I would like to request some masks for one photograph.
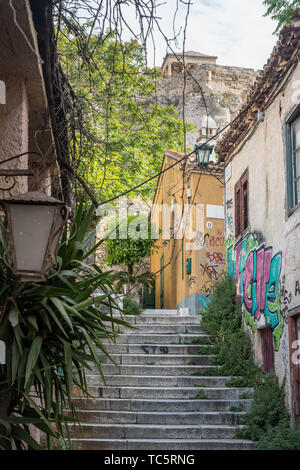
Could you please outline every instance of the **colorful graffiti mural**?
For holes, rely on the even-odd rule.
[[[263,314],[268,325],[272,326],[274,338],[274,348],[278,350],[283,330],[284,323],[281,308],[280,296],[281,292],[280,278],[282,263],[282,253],[280,252],[273,254],[273,248],[265,245],[262,237],[248,231],[246,235],[241,239],[236,241],[232,236],[226,244],[226,269],[229,274],[235,277],[238,291],[238,295],[244,308],[245,319],[254,332],[256,329],[255,321]]]

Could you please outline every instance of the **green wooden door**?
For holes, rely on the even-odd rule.
[[[146,309],[155,309],[155,285],[152,287],[144,286],[143,293],[143,307]]]

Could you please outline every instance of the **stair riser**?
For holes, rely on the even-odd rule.
[[[203,328],[198,325],[164,325],[156,324],[158,325],[146,324],[135,325],[138,330],[133,330],[139,334],[199,334],[205,334]],[[130,330],[123,326],[116,326],[116,331],[130,334]]]
[[[131,365],[123,365],[119,367],[112,364],[103,364],[103,371],[104,375],[115,375],[113,374],[122,375],[136,375],[159,376],[157,375],[166,376],[171,376],[178,375],[182,376],[186,375],[191,376],[195,373],[198,373],[202,375],[208,370],[215,369],[215,367],[211,366],[171,366],[147,365],[143,366]],[[95,365],[91,365],[91,369],[87,372],[91,373],[96,373],[99,371]]]
[[[144,310],[143,310],[142,314],[146,316],[156,315],[159,316],[166,316],[170,315],[171,316],[176,315],[174,316],[179,316],[179,312],[177,310],[173,309],[146,309]]]
[[[198,387],[183,389],[184,388],[160,389],[137,388],[115,387],[108,388],[104,387],[91,387],[87,388],[93,397],[104,398],[143,399],[180,399],[185,400],[190,399],[194,399],[199,392]],[[213,389],[203,389],[203,394],[207,395],[207,399],[224,400],[237,399],[241,397],[243,390],[239,389],[233,389],[227,388],[223,389],[219,388]],[[80,396],[80,392],[74,387],[73,396],[75,397]],[[198,396],[199,399],[203,399],[202,396]]]
[[[129,316],[117,317],[124,320],[132,325],[136,325],[137,326],[149,324],[164,325],[200,325],[200,316],[182,316],[174,315],[170,316],[154,315],[142,315],[140,316]]]
[[[141,441],[132,442],[125,441],[119,442],[114,440],[110,441],[98,441],[80,440],[78,441],[72,441],[72,448],[75,450],[141,450],[152,451],[157,450],[172,451],[172,452],[181,450],[185,451],[206,450],[255,450],[255,443],[249,442],[240,442],[235,440],[225,441],[212,441],[208,442],[204,440],[196,442],[186,441],[175,441],[171,442],[153,441]]]
[[[182,346],[180,345],[156,345],[142,344],[138,345],[122,344],[111,344],[105,346],[107,351],[111,354],[145,354],[172,355],[184,355],[197,354],[198,352],[203,346],[199,345]],[[101,351],[97,348],[97,352],[101,353]],[[212,348],[212,345],[207,347]]]
[[[131,334],[121,334],[116,337],[116,344],[175,344],[190,345],[191,342],[196,339],[202,338],[204,341],[209,339],[209,336],[204,334],[149,334],[147,335],[136,332]],[[107,340],[104,340],[103,343],[108,344]]]
[[[218,377],[214,378],[208,377],[167,377],[169,376],[161,377],[129,376],[115,375],[105,377],[107,386],[127,386],[132,387],[136,386],[147,387],[190,387],[200,385],[207,387],[224,387],[229,378]],[[104,385],[100,376],[96,375],[88,376],[87,377],[87,383],[92,386],[99,386]]]
[[[212,356],[192,355],[184,355],[180,356],[170,355],[141,355],[120,355],[112,354],[111,357],[118,365],[172,365],[211,365],[212,360]],[[104,355],[99,355],[99,359],[104,363],[111,363],[110,359]],[[189,363],[193,360],[193,364]]]
[[[89,438],[125,439],[153,439],[153,435],[157,439],[230,439],[234,437],[238,428],[237,426],[217,428],[217,427],[204,428],[190,426],[181,428],[171,427],[167,429],[159,427],[141,427],[137,428],[134,426],[110,425],[106,426],[98,425],[100,426],[84,425],[81,430],[78,426],[70,426],[70,433],[72,437]]]
[[[93,412],[79,411],[78,413],[78,417],[81,422],[92,424],[132,424],[175,425],[238,425],[240,417],[244,416],[244,413],[218,413],[214,414],[202,413],[190,413],[186,414],[182,413],[164,414],[153,413],[115,412]]]
[[[236,407],[243,406],[243,410],[247,411],[250,407],[252,402],[251,400],[222,400],[218,401],[212,400],[166,400],[162,401],[156,400],[112,399],[86,399],[74,398],[73,402],[76,408],[82,410],[98,410],[121,411],[155,412],[189,412],[226,411],[230,411],[232,407]]]

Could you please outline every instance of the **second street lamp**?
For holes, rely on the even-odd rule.
[[[200,166],[209,164],[210,157],[214,147],[215,146],[211,145],[204,143],[205,144],[200,144],[196,146],[195,147],[195,151],[197,160],[197,164]]]

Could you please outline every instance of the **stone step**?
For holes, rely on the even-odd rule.
[[[142,315],[156,315],[160,316],[175,315],[179,315],[178,311],[174,309],[146,309],[142,311]]]
[[[252,401],[251,399],[205,400],[200,400],[196,399],[192,400],[173,400],[167,399],[163,400],[149,399],[126,399],[92,398],[74,398],[73,401],[75,408],[82,410],[100,410],[123,411],[164,412],[199,412],[218,411],[222,412],[240,408],[246,411],[250,408]]]
[[[72,400],[81,424],[69,425],[73,449],[84,450],[172,450],[223,449],[242,450],[255,448],[255,443],[233,439],[241,424],[241,419],[253,403],[249,397],[252,392],[251,388],[230,388],[225,386],[230,377],[208,376],[205,372],[212,372],[218,368],[212,365],[213,354],[201,354],[203,346],[211,348],[209,337],[200,325],[201,316],[179,315],[176,310],[147,310],[138,316],[116,316],[133,325],[135,329],[116,325],[117,338],[113,341],[104,339],[104,345],[117,365],[113,364],[100,349],[97,349],[103,372],[106,379],[105,384],[96,366],[92,364],[86,375],[90,397],[84,397],[78,388],[74,387]]]
[[[183,355],[198,354],[201,348],[207,347],[207,345],[176,345],[164,344],[165,345],[157,344],[113,344],[106,344],[105,346],[108,353],[123,354],[144,354],[173,355]],[[97,352],[101,352],[99,348],[96,348]],[[208,345],[211,349],[214,346]]]
[[[200,325],[200,316],[176,316],[172,315],[167,316],[153,315],[124,316],[115,316],[119,319],[126,321],[132,325],[138,326],[147,324],[158,325],[186,325],[184,324],[193,325]]]
[[[245,415],[245,412],[170,412],[166,413],[158,412],[139,412],[115,411],[77,410],[78,419],[82,422],[90,424],[148,424],[179,425],[190,425],[194,424],[199,425],[203,424],[212,425],[238,425],[240,417]]]
[[[228,377],[214,377],[182,376],[147,376],[125,375],[105,375],[106,386],[126,386],[157,387],[188,387],[201,385],[204,387],[225,387],[226,382],[231,379]],[[102,377],[96,374],[95,375],[87,374],[86,377],[88,385],[98,386],[102,386],[104,385]]]
[[[89,393],[95,398],[110,398],[133,399],[137,398],[144,399],[173,399],[192,400],[197,398],[201,399],[216,400],[222,400],[239,399],[246,392],[252,392],[252,389],[244,388],[236,388],[220,387],[216,388],[186,387],[155,387],[151,388],[147,387],[134,387],[90,386],[88,388]],[[75,397],[81,396],[80,391],[74,386],[73,395]]]
[[[166,450],[172,451],[181,450],[185,451],[204,450],[255,450],[255,443],[247,440],[227,439],[178,439],[166,440],[168,439],[155,440],[151,439],[147,440],[143,439],[136,440],[132,439],[99,439],[72,439],[71,443],[73,450],[147,450],[145,451]]]
[[[102,366],[104,375],[113,375],[117,374],[124,375],[137,375],[156,376],[160,375],[163,376],[186,375],[191,376],[195,373],[202,375],[204,375],[206,371],[210,370],[214,370],[217,368],[214,366],[185,365],[179,366],[181,365],[125,365],[117,366],[113,364],[105,363]],[[99,373],[96,365],[92,363],[89,363],[90,365],[89,373]]]
[[[91,424],[81,423],[81,427],[77,424],[69,426],[70,435],[73,437],[88,438],[125,439],[153,439],[154,435],[156,440],[165,439],[228,439],[233,438],[237,431],[242,426],[234,425],[157,425],[145,424],[141,425],[137,424]]]
[[[132,334],[134,335],[139,334],[199,334],[205,334],[204,329],[200,325],[192,324],[185,324],[181,325],[177,324],[162,325],[158,324],[150,324],[147,323],[143,324],[135,325],[135,330],[119,325],[114,327],[116,332]]]
[[[212,361],[213,357],[212,355],[169,355],[167,354],[163,355],[155,354],[157,355],[147,354],[111,354],[110,357],[114,361],[119,365],[132,365],[130,364],[139,365],[183,365],[210,365]],[[111,363],[111,359],[103,354],[99,354],[99,359],[104,363]]]
[[[205,341],[209,341],[209,336],[205,334],[151,334],[139,333],[138,331],[134,331],[130,334],[122,333],[117,336],[114,343],[115,344],[176,344],[189,345],[202,340]],[[111,344],[111,341],[103,340],[103,344]]]

